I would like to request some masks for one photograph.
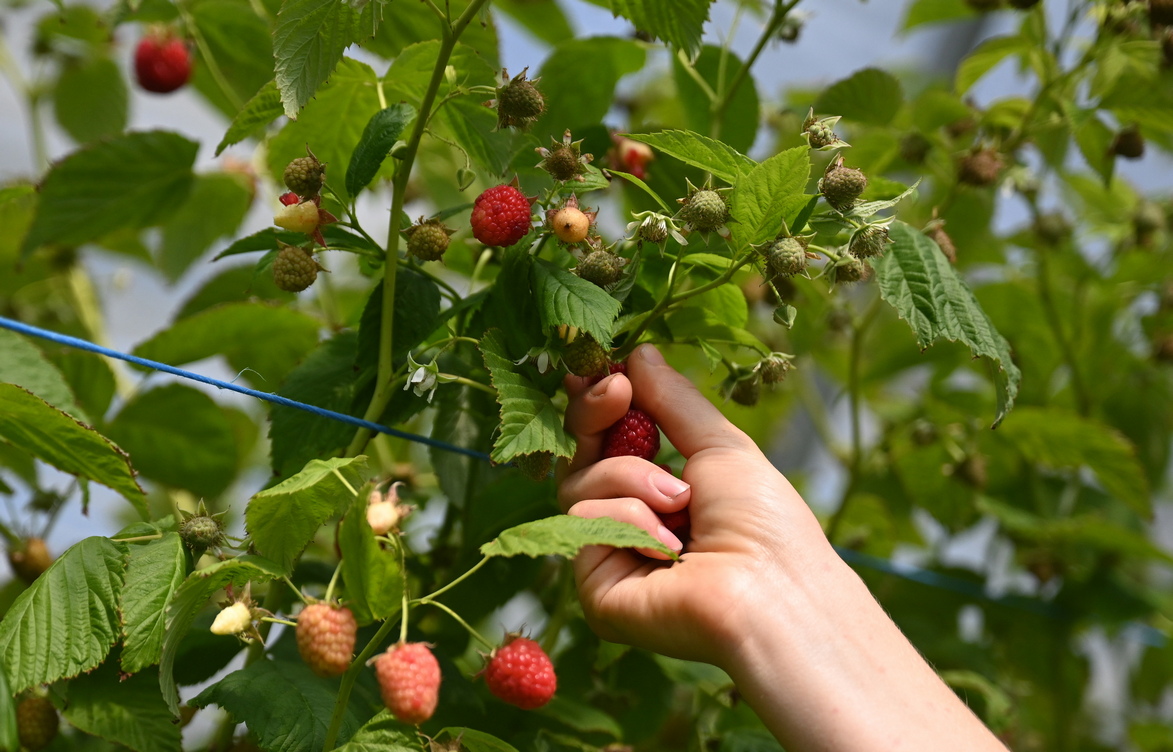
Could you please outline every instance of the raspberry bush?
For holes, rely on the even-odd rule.
[[[788,53],[828,62],[818,24],[848,24],[830,5],[777,0],[461,0],[65,3],[0,9],[0,68],[19,105],[0,116],[27,140],[29,174],[0,174],[0,316],[95,342],[118,342],[118,282],[142,274],[166,291],[132,311],[151,330],[132,354],[433,440],[435,447],[162,375],[0,328],[0,529],[11,571],[0,620],[0,748],[175,750],[779,750],[721,671],[599,641],[582,621],[567,560],[586,544],[667,550],[630,525],[558,515],[552,474],[576,449],[563,427],[566,373],[595,381],[617,372],[638,343],[654,342],[779,464],[824,520],[826,532],[943,677],[1015,750],[1170,749],[1167,509],[1173,397],[1173,289],[1170,260],[1173,40],[1168,2],[904,2],[900,28],[923,35],[965,30],[964,56],[950,69],[911,77],[881,58],[835,80],[811,66],[777,64]],[[604,435],[605,456],[636,456],[680,476],[687,462],[635,408]],[[619,32],[590,37],[572,22],[587,5],[612,9]],[[662,520],[687,546],[692,528],[687,506]],[[1130,656],[1107,678],[1105,654]],[[160,102],[202,107],[202,119]],[[930,572],[886,565],[894,555]],[[1004,71],[1023,71],[1010,92]]]

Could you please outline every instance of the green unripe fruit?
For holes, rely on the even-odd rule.
[[[691,195],[680,212],[682,218],[695,230],[702,232],[715,230],[725,224],[730,218],[729,208],[724,199],[717,191],[702,188]]]
[[[539,482],[545,480],[550,474],[553,464],[553,455],[548,451],[516,456],[513,460],[513,464],[525,475],[532,480]]]
[[[312,156],[293,159],[284,170],[283,179],[288,188],[302,198],[310,198],[317,195],[320,191],[324,181],[325,166]]]
[[[593,338],[588,335],[581,335],[565,347],[562,358],[565,365],[572,374],[584,377],[590,377],[607,374],[609,369],[609,358],[606,350]]]
[[[889,236],[888,227],[879,225],[869,225],[860,229],[853,235],[849,244],[849,252],[857,258],[864,259],[878,256],[882,254],[888,244],[892,242]]]
[[[790,277],[803,272],[807,266],[807,259],[805,247],[799,239],[791,237],[783,237],[774,242],[767,251],[766,258],[766,269],[770,279]]]
[[[819,183],[819,189],[828,203],[838,211],[846,211],[850,209],[866,187],[867,179],[861,170],[844,166],[840,163],[827,171]]]
[[[605,250],[596,250],[587,255],[575,270],[580,277],[601,287],[606,287],[615,283],[622,277],[623,262],[616,254]]]
[[[756,376],[739,380],[733,385],[730,396],[733,401],[741,405],[748,406],[753,406],[757,404],[760,398],[761,392],[761,380]]]

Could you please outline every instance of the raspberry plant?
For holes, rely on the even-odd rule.
[[[777,749],[720,671],[599,641],[581,621],[566,560],[587,544],[658,548],[646,534],[618,522],[558,516],[549,472],[576,447],[562,426],[564,373],[614,374],[638,343],[656,342],[789,472],[852,563],[874,564],[912,546],[945,589],[867,568],[861,571],[888,610],[952,687],[1016,750],[1169,749],[1168,551],[1152,536],[1153,511],[1167,504],[1173,406],[1169,180],[1146,193],[1134,179],[1173,148],[1173,35],[1167,2],[906,2],[907,30],[1002,19],[945,77],[907,79],[874,64],[839,80],[765,80],[761,63],[782,44],[827,57],[805,40],[799,1],[603,0],[633,34],[577,38],[566,11],[587,0],[327,0],[155,2],[6,7],[0,21],[33,21],[28,50],[5,30],[0,64],[26,115],[35,175],[0,175],[0,314],[90,341],[107,337],[94,258],[139,266],[186,293],[172,311],[140,310],[159,327],[133,354],[179,367],[220,359],[241,384],[492,457],[491,463],[281,406],[242,402],[0,328],[0,493],[10,502],[0,527],[14,575],[2,603],[0,747],[18,748],[17,719],[40,718],[25,746],[293,750],[466,748],[472,750]],[[131,94],[139,89],[196,97],[224,127],[203,144],[180,117],[128,131]],[[554,673],[500,701],[484,680],[485,656],[519,645],[551,657]],[[607,453],[684,465],[648,416],[635,409],[606,434]],[[1085,644],[1132,650],[1125,688],[1109,711],[1080,701],[1103,677]],[[502,69],[503,17],[546,47],[518,76]],[[1026,71],[1023,94],[974,89],[1005,60]],[[53,524],[75,517],[79,500],[94,529],[54,546]],[[751,22],[760,36],[747,47],[714,44]],[[57,149],[44,130],[48,104],[71,148]],[[686,542],[690,523],[686,508],[663,519]],[[957,555],[981,535],[988,555]]]

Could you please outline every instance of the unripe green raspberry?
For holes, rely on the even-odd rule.
[[[292,160],[284,170],[283,178],[286,185],[289,189],[304,199],[311,198],[319,193],[324,181],[325,166],[321,163],[312,155]]]
[[[606,287],[618,281],[622,276],[623,260],[614,253],[604,250],[596,250],[588,254],[579,264],[575,271],[583,279],[591,282],[601,287]]]
[[[995,150],[990,148],[983,148],[964,157],[959,165],[958,178],[962,183],[979,187],[991,186],[996,183],[1004,165],[1003,157]]]
[[[735,382],[730,392],[730,396],[733,401],[744,406],[753,406],[757,404],[760,398],[761,392],[761,379],[756,376],[741,379]]]
[[[830,205],[841,212],[849,210],[866,187],[868,178],[859,169],[846,167],[842,164],[842,156],[836,162],[830,165],[823,178],[819,182],[819,190]]]
[[[57,736],[59,728],[59,720],[57,710],[49,699],[31,695],[19,703],[16,710],[17,730],[19,741],[23,748],[32,752],[37,752],[48,746]]]
[[[525,475],[532,480],[539,482],[545,480],[549,475],[553,465],[553,455],[549,452],[537,452],[516,456],[513,460],[513,464]]]
[[[957,259],[957,253],[956,248],[951,238],[944,228],[943,223],[939,222],[925,230],[925,234],[937,244],[941,251],[951,263],[956,263]]]
[[[860,259],[864,259],[882,255],[887,245],[892,242],[889,236],[888,227],[884,225],[866,225],[855,233],[852,237],[849,244],[849,252],[854,256]]]
[[[273,275],[275,284],[279,289],[290,292],[300,292],[311,286],[316,279],[320,267],[310,252],[296,246],[283,245],[273,263]]]
[[[722,225],[729,219],[729,210],[724,200],[716,191],[708,190],[702,190],[695,193],[687,205],[684,214],[685,218],[693,228],[699,231],[713,230]]]
[[[498,129],[502,129],[510,126],[525,129],[539,117],[545,110],[544,98],[534,85],[537,79],[531,81],[526,79],[527,68],[517,76],[496,89],[496,102],[498,114]]]
[[[833,283],[853,283],[865,280],[870,276],[871,268],[867,262],[849,255],[834,264],[830,270],[830,278]]]
[[[817,122],[808,129],[808,141],[810,148],[817,149],[825,147],[834,143],[836,139],[835,133],[831,127],[823,123]]]
[[[776,356],[772,356],[762,360],[758,369],[763,383],[771,385],[779,383],[783,381],[791,367],[789,360]]]
[[[771,279],[790,277],[803,272],[807,266],[807,258],[805,245],[800,239],[793,237],[784,237],[777,239],[766,251],[766,271]]]
[[[223,608],[216,616],[209,630],[214,634],[223,636],[241,634],[249,630],[252,626],[252,613],[247,604],[237,601]]]
[[[199,515],[191,518],[182,523],[179,528],[179,535],[188,546],[194,549],[204,549],[221,544],[225,540],[223,527],[220,521],[209,515]]]
[[[568,370],[573,374],[585,377],[590,377],[608,374],[609,360],[607,352],[594,338],[584,334],[580,335],[564,349],[562,359]]]
[[[412,226],[405,231],[407,238],[407,254],[426,261],[432,261],[441,259],[449,246],[450,236],[456,231],[446,228],[439,220],[432,220],[424,221],[421,216],[420,222]]]

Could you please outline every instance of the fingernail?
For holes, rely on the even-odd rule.
[[[656,538],[671,550],[676,551],[682,550],[683,546],[682,541],[663,525],[660,525],[657,530]]]
[[[601,397],[606,393],[613,375],[609,375],[596,384],[591,387],[589,391],[590,395],[596,397]]]
[[[640,346],[640,357],[645,361],[652,365],[664,365],[665,361],[659,350],[654,345],[647,344]]]
[[[691,487],[682,480],[666,473],[659,473],[654,475],[652,481],[655,488],[667,497],[673,499],[677,497],[686,491]]]

